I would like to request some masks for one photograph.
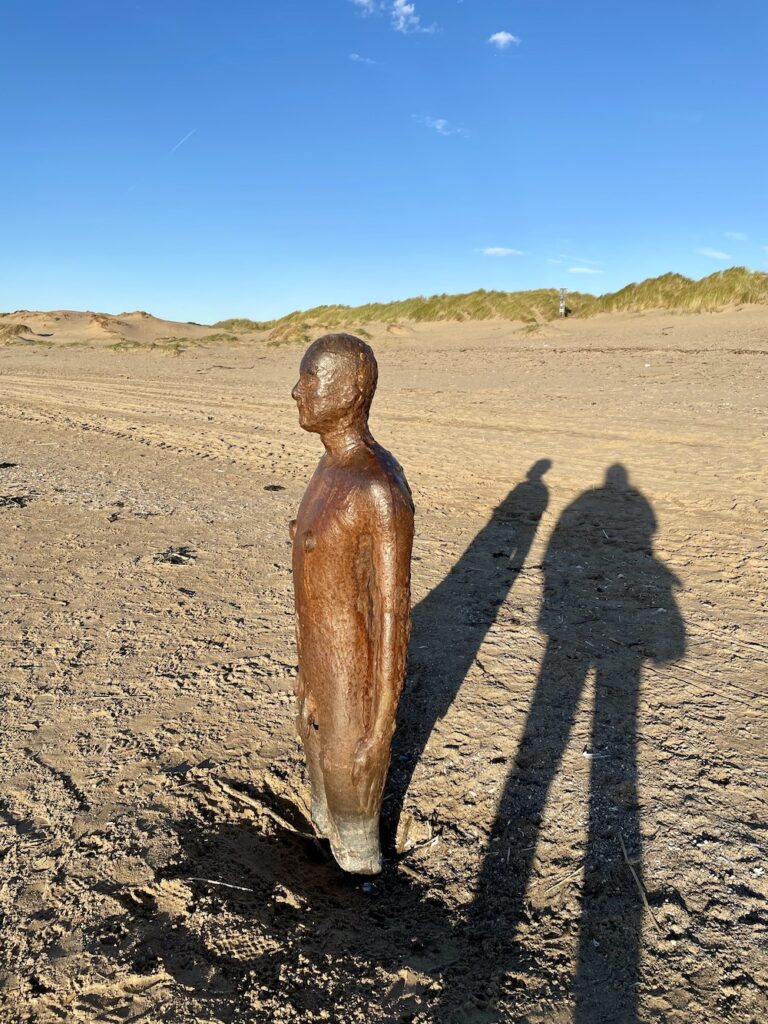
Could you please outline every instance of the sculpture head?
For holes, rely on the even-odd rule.
[[[378,370],[372,349],[361,340],[349,334],[327,334],[311,344],[301,361],[299,379],[292,391],[292,396],[297,403],[300,425],[307,431],[323,433],[358,423],[365,425],[376,387]]]

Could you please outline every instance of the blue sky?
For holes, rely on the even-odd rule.
[[[117,312],[139,308],[172,318],[209,322],[232,315],[265,318],[324,302],[354,303],[474,289],[555,286],[603,292],[670,269],[697,277],[736,263],[768,270],[768,3],[764,0],[646,0],[639,2],[550,0],[3,0],[0,10],[1,215],[5,242],[0,257],[0,308],[85,308]]]

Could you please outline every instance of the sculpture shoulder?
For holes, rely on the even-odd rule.
[[[413,517],[414,508],[411,492],[402,468],[397,460],[387,451],[377,444],[370,449],[368,456],[359,468],[357,485],[358,499],[370,512],[380,519],[389,520],[393,518]]]

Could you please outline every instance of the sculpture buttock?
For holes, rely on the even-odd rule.
[[[291,526],[299,672],[297,682],[298,730],[304,749],[312,790],[312,817],[317,830],[329,840],[336,861],[345,871],[373,875],[381,870],[379,820],[396,714],[404,677],[410,628],[410,565],[415,515],[410,490],[399,463],[373,439],[368,427],[368,414],[377,383],[377,364],[370,346],[348,334],[330,334],[315,341],[302,358],[299,380],[293,390],[302,428],[319,434],[325,449]]]

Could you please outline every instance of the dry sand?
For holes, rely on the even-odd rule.
[[[762,1023],[766,1016],[766,635],[766,370],[768,311],[748,308],[707,315],[627,315],[554,323],[532,334],[509,322],[373,330],[381,381],[372,421],[375,433],[402,460],[415,494],[414,635],[386,808],[389,833],[406,784],[399,848],[375,882],[343,877],[308,831],[302,763],[293,728],[294,648],[287,526],[319,453],[317,438],[301,433],[289,396],[301,350],[256,342],[193,349],[180,356],[108,349],[116,337],[137,341],[212,331],[124,315],[119,330],[77,314],[17,314],[0,322],[26,324],[34,334],[0,347],[0,704],[4,713],[0,825],[1,1021],[189,1022],[260,1021],[400,1022]],[[537,484],[525,475],[542,458],[553,463]]]

